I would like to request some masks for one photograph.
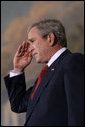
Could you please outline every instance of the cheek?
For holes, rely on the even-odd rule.
[[[36,44],[36,49],[39,55],[40,56],[44,56],[45,58],[45,54],[46,56],[49,49],[49,45],[48,47],[47,42],[43,41],[38,41],[40,42]]]
[[[39,55],[43,57],[45,57],[47,55],[48,51],[48,47],[44,46],[43,46],[39,48]]]
[[[37,52],[38,50],[38,53],[42,52],[43,48],[42,44],[38,43],[35,45]]]

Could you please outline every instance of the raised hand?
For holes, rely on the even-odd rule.
[[[30,44],[28,42],[24,41],[22,45],[20,45],[14,57],[14,72],[17,73],[15,72],[20,72],[24,70],[30,63],[32,59],[32,55],[30,51],[29,53],[29,48]]]

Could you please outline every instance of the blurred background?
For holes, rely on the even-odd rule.
[[[58,19],[62,22],[65,27],[67,36],[68,44],[68,48],[73,52],[79,52],[83,54],[84,54],[84,2],[82,1],[1,1],[1,125],[6,126],[23,126],[25,121],[25,117],[26,113],[17,114],[12,112],[10,108],[10,104],[8,99],[8,95],[5,87],[3,78],[8,74],[11,69],[13,69],[13,58],[19,45],[20,44],[25,40],[27,39],[27,29],[30,24],[34,22],[44,18],[46,19],[51,18]],[[27,89],[33,84],[40,71],[43,66],[42,64],[38,64],[36,63],[34,57],[31,63],[27,68],[25,71],[26,79]]]

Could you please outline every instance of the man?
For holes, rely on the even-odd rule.
[[[68,126],[72,125],[76,126],[79,125],[83,125],[84,119],[84,73],[84,62],[83,55],[79,53],[71,53],[67,48],[67,42],[64,27],[60,21],[52,19],[47,19],[49,20],[43,20],[39,22],[35,23],[28,28],[28,41],[24,41],[22,45],[20,45],[15,55],[14,60],[14,70],[10,72],[10,74],[4,78],[9,97],[10,102],[12,111],[19,113],[26,112],[26,119],[25,126]],[[46,63],[46,69],[47,69],[44,73],[42,79],[37,79],[33,87],[29,88],[26,92],[26,87],[24,73],[24,69],[31,63],[32,57],[33,56],[34,56],[36,60],[37,63]],[[40,82],[38,81],[41,80]]]

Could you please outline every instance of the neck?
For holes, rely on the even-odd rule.
[[[48,54],[48,58],[46,62],[47,64],[48,62],[54,54],[62,48],[64,48],[62,46],[58,45],[54,47],[50,50],[49,56]]]

